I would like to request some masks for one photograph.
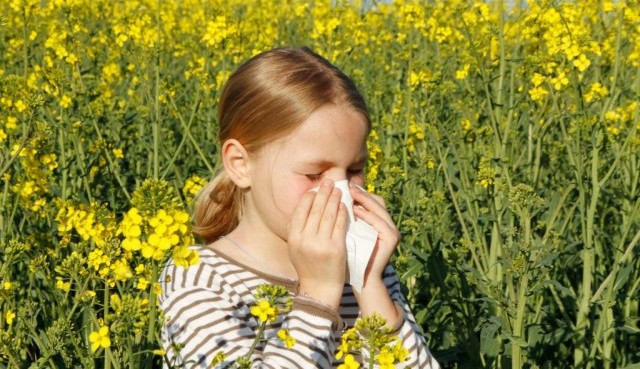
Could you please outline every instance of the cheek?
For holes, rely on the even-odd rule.
[[[275,194],[275,198],[285,216],[287,221],[289,220],[299,202],[305,193],[315,187],[315,186],[309,184],[307,180],[292,180],[287,183],[283,183],[280,190]]]
[[[361,187],[364,187],[365,180],[363,175],[357,175],[359,176],[354,176],[350,178],[350,182],[357,185]]]

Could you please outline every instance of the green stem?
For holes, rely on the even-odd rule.
[[[209,161],[207,157],[201,149],[191,133],[190,129],[195,117],[201,101],[199,98],[195,101],[189,121],[187,123],[180,113],[173,97],[169,96],[169,99],[172,105],[180,123],[184,134],[183,138],[166,168],[162,174],[161,178],[164,178],[173,164],[186,139],[188,138],[206,166],[212,174],[215,171],[214,166]]]
[[[153,287],[152,286],[149,296],[149,320],[147,334],[147,345],[155,345],[155,341],[157,313],[157,297]],[[152,268],[152,273],[151,280],[153,284],[158,280],[158,276],[159,270],[157,263],[154,262]],[[151,365],[150,359],[145,365],[145,368],[149,368]]]
[[[588,317],[591,305],[593,276],[595,271],[595,251],[593,238],[594,234],[594,230],[595,216],[597,208],[600,189],[600,182],[598,178],[599,158],[598,139],[597,139],[592,150],[591,177],[592,191],[586,216],[585,248],[582,253],[583,263],[583,269],[580,301],[576,319],[576,346],[574,352],[574,363],[575,367],[581,367],[584,363],[587,348],[586,335],[589,324]],[[586,363],[588,369],[590,364]],[[594,134],[597,137],[598,133]]]
[[[66,156],[65,143],[64,135],[67,134],[63,131],[64,132],[60,132],[58,138],[60,158],[60,163],[62,175],[61,182],[61,190],[60,188],[61,193],[60,197],[64,200],[67,196],[67,192],[68,172]]]
[[[512,369],[522,369],[523,360],[523,352],[520,344],[524,339],[524,324],[525,312],[527,304],[527,289],[529,277],[529,272],[525,271],[521,277],[518,289],[518,293],[516,307],[516,318],[512,328],[513,332],[512,333],[516,340],[512,342]],[[531,245],[531,217],[528,215],[523,215],[524,241],[527,249],[530,249]]]
[[[109,295],[109,286],[108,281],[105,280],[104,294],[103,301],[104,301],[103,320],[104,325],[108,327],[109,325],[107,317],[108,317],[110,296]],[[111,351],[110,347],[105,348],[105,352],[104,369],[111,369]]]
[[[28,70],[28,46],[29,42],[28,33],[28,20],[26,14],[26,4],[24,8],[23,6],[23,20],[24,24],[23,31],[23,39],[24,43],[23,52],[23,76],[27,78]]]
[[[506,67],[505,53],[504,34],[504,0],[499,0],[496,5],[499,7],[498,12],[498,28],[499,54],[499,67],[498,82],[495,113],[496,117],[495,116],[498,128],[502,120],[502,106],[504,106],[503,95]],[[507,138],[502,139],[507,133],[503,131],[502,135],[496,130],[497,135],[495,143],[497,154],[502,158],[504,154],[503,142],[506,143]]]
[[[373,369],[374,367],[374,354],[373,354],[370,349],[369,354],[368,361],[369,369]]]
[[[246,355],[246,356],[249,360],[253,354],[258,343],[261,341],[267,322],[261,322],[261,323],[255,338],[249,351]]]
[[[7,232],[6,230],[10,227],[10,218],[4,219],[4,210],[0,214],[0,241],[4,246]],[[8,209],[7,208],[7,200],[8,196],[9,180],[3,180],[4,186],[2,197],[2,209]]]
[[[157,0],[156,22],[158,38],[155,53],[155,62],[156,60],[155,69],[155,117],[152,128],[153,140],[153,178],[159,178],[159,163],[160,119],[160,51],[159,53],[161,28],[160,18],[161,0]]]
[[[33,122],[33,113],[31,113],[28,122],[27,127],[24,131],[24,136],[15,152],[0,170],[0,178],[6,172],[15,160],[20,154],[22,150],[26,147]]]
[[[523,326],[526,303],[526,293],[528,282],[528,272],[525,272],[520,280],[518,295],[516,315],[516,319],[513,326],[513,335],[516,339],[516,341],[512,341],[512,369],[521,369],[523,363],[522,356],[523,354],[522,349],[518,341],[523,340],[524,333]]]
[[[482,265],[479,260],[477,254],[468,230],[466,224],[465,220],[458,202],[457,197],[447,171],[446,168],[442,170],[443,172],[448,189],[451,196],[451,199],[463,232],[465,240],[468,242],[471,253],[475,264],[478,271],[484,274],[486,270]],[[441,152],[440,146],[436,146],[439,156],[441,162],[445,163],[446,156]]]
[[[126,188],[125,184],[117,170],[111,154],[105,147],[104,151],[104,155],[107,160],[110,169],[128,201],[132,200],[131,199],[130,195]],[[93,127],[100,140],[104,140],[101,132],[95,120],[93,120]]]

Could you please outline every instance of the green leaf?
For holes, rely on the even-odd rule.
[[[614,291],[618,291],[627,281],[632,270],[634,265],[630,262],[628,265],[623,268],[617,273],[616,278],[614,285]]]
[[[501,343],[501,337],[498,332],[499,326],[496,324],[487,324],[482,328],[480,336],[480,347],[481,353],[491,357],[496,357],[500,353]]]
[[[631,364],[621,369],[640,369],[640,363],[633,363],[635,364]]]

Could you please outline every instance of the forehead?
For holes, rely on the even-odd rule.
[[[369,124],[362,114],[352,109],[334,105],[327,105],[315,111],[298,127],[285,138],[283,143],[286,149],[294,149],[297,153],[296,159],[329,159],[335,156],[353,158],[366,156],[366,141],[369,131]]]

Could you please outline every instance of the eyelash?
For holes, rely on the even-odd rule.
[[[306,177],[310,180],[314,182],[320,180],[323,174],[324,173],[319,173],[315,174],[307,174]],[[363,173],[363,169],[356,169],[352,170],[348,170],[349,177],[354,176],[360,175]]]

